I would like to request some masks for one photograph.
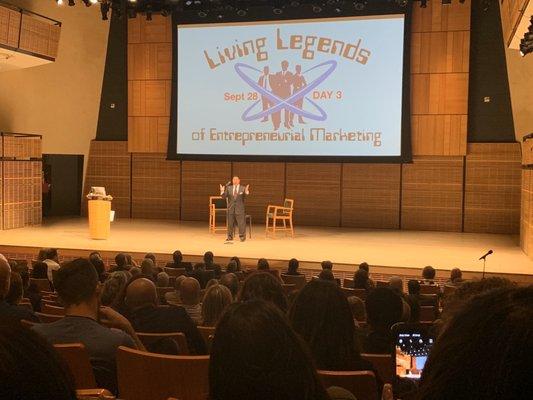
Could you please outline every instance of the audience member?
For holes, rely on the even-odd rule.
[[[118,271],[126,271],[130,269],[131,267],[128,263],[127,256],[123,253],[117,253],[115,257],[115,262],[116,266],[115,266],[108,271],[111,273]]]
[[[185,275],[181,275],[177,277],[176,278],[174,284],[174,291],[165,293],[165,299],[168,304],[178,305],[181,304],[180,290],[180,286],[182,281],[188,277]]]
[[[389,287],[402,297],[404,296],[403,283],[403,281],[401,277],[397,276],[391,276],[389,280]]]
[[[0,398],[7,400],[40,400],[44,399],[63,400],[77,400],[74,382],[71,375],[63,361],[52,347],[41,337],[18,323],[7,322],[0,318],[0,352],[1,356],[0,367]]]
[[[533,287],[515,288],[508,286],[502,289],[490,290],[468,300],[459,307],[444,327],[433,348],[425,365],[420,387],[419,399],[445,400],[452,399],[491,399],[508,400],[533,398],[533,384],[531,378],[531,364],[533,357]]]
[[[237,271],[237,264],[236,262],[232,260],[233,261],[229,261],[226,268],[226,272],[229,273],[236,273]]]
[[[39,319],[34,315],[32,311],[25,307],[22,307],[18,305],[12,305],[8,303],[6,298],[10,291],[11,275],[12,275],[10,266],[6,258],[0,254],[0,320],[11,320],[15,321],[26,320],[34,322],[39,322]]]
[[[202,314],[202,321],[203,325],[212,327],[215,326],[227,307],[233,302],[233,298],[229,289],[225,286],[219,284],[215,284],[207,289],[202,302],[202,306],[201,310]]]
[[[462,275],[462,271],[458,268],[453,268],[450,273],[450,278],[446,283],[446,285],[453,286],[458,286],[462,284],[463,282]]]
[[[136,266],[135,267],[131,267],[129,270],[129,271],[133,278],[134,277],[142,274],[142,272],[140,268]]]
[[[36,261],[33,265],[31,273],[30,272],[30,277],[34,279],[48,279],[48,268],[47,264],[41,261]]]
[[[181,281],[180,288],[180,295],[183,307],[195,324],[200,325],[202,324],[202,317],[200,300],[200,294],[201,290],[199,282],[195,279],[191,277],[188,277]]]
[[[121,294],[125,289],[127,283],[129,279],[127,271],[117,271],[110,274],[106,281],[104,282],[100,297],[101,305],[111,307],[117,311],[118,303]]]
[[[100,253],[98,251],[94,251],[89,254],[89,261],[95,268],[98,274],[99,278],[102,283],[105,281],[106,277],[106,273],[105,264],[102,258]]]
[[[347,299],[353,318],[358,324],[366,322],[366,317],[365,302],[360,298],[356,296],[349,296]]]
[[[155,274],[156,276],[155,270],[155,266],[153,260],[150,258],[145,258],[141,263],[141,271],[142,275],[151,279],[151,280],[155,280]]]
[[[157,265],[156,260],[156,258],[154,254],[152,253],[147,253],[144,258],[147,259],[148,259],[152,260],[154,267]]]
[[[170,279],[169,275],[165,272],[159,272],[156,276],[156,286],[159,287],[163,287],[165,288],[170,286]]]
[[[288,307],[287,300],[282,287],[280,281],[267,272],[254,272],[244,282],[238,297],[238,301],[243,302],[254,300],[264,300],[275,304],[278,308],[284,312],[286,312]]]
[[[277,308],[266,302],[259,301],[231,304],[218,324],[212,346],[209,368],[209,398],[215,400],[296,400],[330,400],[319,379],[310,357],[297,336],[289,326],[285,317]]]
[[[194,265],[194,269],[193,270],[189,275],[194,278],[199,282],[201,289],[205,289],[208,281],[211,279],[215,278],[215,271],[213,270],[207,270],[204,263],[198,263]]]
[[[129,267],[136,267],[138,266],[134,259],[132,258],[131,254],[127,253],[125,253],[126,259],[126,266]]]
[[[295,258],[293,258],[289,260],[288,265],[288,269],[286,273],[288,275],[303,275],[298,271],[299,267],[299,261]]]
[[[434,307],[438,306],[438,295],[429,295],[421,294],[421,283],[417,280],[413,279],[408,281],[408,295],[406,299],[411,306],[412,303],[416,307],[415,303],[418,304],[418,307],[425,306],[434,306]]]
[[[183,262],[183,258],[182,254],[180,250],[177,250],[173,252],[172,256],[173,260],[172,262],[167,264],[165,268],[176,268],[185,269],[187,274],[188,273],[192,272],[192,264],[189,262]]]
[[[322,269],[327,269],[332,270],[333,268],[333,263],[331,261],[327,260],[323,261],[322,260],[321,265]]]
[[[375,287],[375,282],[371,279],[370,274],[370,267],[368,263],[363,261],[359,264],[358,269],[362,269],[366,271],[368,274],[368,283],[371,288]]]
[[[393,342],[390,331],[391,327],[396,323],[401,321],[403,313],[403,303],[401,297],[388,287],[378,287],[368,293],[365,304],[366,307],[367,321],[369,328],[369,333],[364,341],[363,347],[364,353],[391,354],[393,347]]]
[[[9,290],[5,297],[5,301],[9,304],[13,306],[18,306],[23,298],[23,285],[21,275],[17,272],[11,272]]]
[[[117,348],[121,346],[144,349],[128,320],[112,309],[107,307],[99,307],[98,279],[97,272],[88,260],[80,258],[66,264],[58,270],[54,281],[54,285],[61,300],[65,307],[65,317],[58,321],[51,323],[34,325],[33,329],[44,337],[52,344],[81,343],[85,346],[91,360],[98,385],[116,392],[115,359]],[[99,319],[108,325],[119,329],[110,329],[99,324]]]
[[[353,283],[355,289],[364,289],[368,291],[368,290],[372,289],[372,287],[369,281],[368,272],[364,269],[358,269],[354,274],[354,279]]]
[[[268,260],[267,260],[264,258],[259,258],[257,264],[257,270],[261,271],[265,271],[270,269]]]
[[[219,283],[222,285],[227,287],[230,291],[234,300],[238,297],[237,296],[239,289],[239,281],[237,275],[233,273],[226,273],[220,278]]]
[[[210,270],[214,271],[214,277],[218,279],[221,275],[221,266],[218,264],[214,263],[214,254],[210,251],[209,251],[205,253],[203,258],[206,270]]]
[[[234,256],[229,260],[235,262],[237,266],[237,271],[242,271],[242,267],[241,262],[239,257],[235,256]]]
[[[336,280],[333,273],[331,269],[324,269],[319,273],[318,278],[320,280],[327,281],[331,281],[336,282]]]
[[[423,280],[422,283],[428,285],[436,285],[435,281],[434,281],[436,274],[436,270],[431,266],[427,266],[423,268],[422,272],[422,276]]]
[[[355,340],[355,327],[349,304],[342,290],[335,283],[319,280],[315,280],[307,284],[300,292],[293,303],[289,312],[289,317],[292,327],[304,340],[308,344],[318,369],[325,370],[347,371],[362,370],[373,370],[372,365],[367,361],[362,359]]]
[[[47,249],[42,249],[39,253],[39,261],[44,262],[47,266],[47,277],[50,282],[54,281],[53,280],[53,272],[58,270],[60,267],[58,253],[57,249],[49,248],[45,248]],[[45,257],[42,260],[41,257]]]
[[[173,306],[158,307],[158,300],[156,288],[153,282],[145,278],[139,278],[131,282],[127,288],[125,302],[129,312],[130,321],[137,332],[150,333],[165,333],[180,332],[184,333],[187,339],[189,350],[194,354],[205,354],[206,351],[204,342],[195,324],[191,319],[183,307]],[[148,350],[153,351],[168,353],[167,349],[174,347],[170,353],[178,354],[178,350],[173,342],[170,347],[165,343],[156,343]]]

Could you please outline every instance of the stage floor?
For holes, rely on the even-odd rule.
[[[487,272],[510,274],[533,274],[533,261],[520,250],[518,236],[512,235],[386,230],[368,230],[341,228],[311,227],[297,227],[294,239],[280,234],[276,239],[264,237],[264,225],[255,225],[252,239],[248,239],[243,243],[236,241],[232,244],[224,244],[225,233],[209,234],[207,223],[159,220],[122,219],[112,223],[111,236],[107,241],[88,239],[88,224],[85,218],[74,218],[52,219],[48,218],[42,225],[0,232],[0,246],[56,247],[70,249],[165,253],[169,254],[178,248],[186,255],[199,255],[210,249],[216,256],[252,258],[264,257],[270,260],[287,260],[294,257],[302,261],[317,262],[328,259],[337,264],[345,264],[346,269],[364,260],[374,266],[409,268],[420,268],[426,265],[431,265],[438,269],[449,270],[457,266],[465,271],[480,272],[484,264],[477,259],[489,249],[495,251],[487,260]]]

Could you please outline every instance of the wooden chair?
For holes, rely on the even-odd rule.
[[[456,286],[448,285],[444,285],[443,290],[443,296],[446,297],[451,295],[454,294],[457,288]]]
[[[50,323],[55,322],[63,318],[65,316],[63,315],[57,315],[35,312],[35,314],[39,319],[42,323]]]
[[[42,313],[47,314],[54,315],[63,316],[65,315],[65,311],[64,307],[55,306],[47,303],[43,303],[42,306]]]
[[[341,289],[347,297],[354,296],[359,298],[364,301],[366,300],[366,296],[367,294],[365,289],[355,289],[351,288],[341,287]]]
[[[185,335],[181,332],[161,333],[144,333],[136,332],[137,335],[146,348],[150,348],[155,343],[160,340],[169,339],[174,341],[177,345],[179,354],[182,355],[189,355],[190,353],[187,340]]]
[[[284,206],[269,205],[267,206],[266,217],[266,228],[265,232],[267,236],[271,232],[274,238],[276,236],[276,232],[281,231],[289,231],[294,238],[293,218],[294,200],[290,199],[284,199]],[[283,222],[283,227],[278,226],[278,221]]]
[[[36,323],[32,321],[21,319],[23,320],[20,320],[21,325],[22,325],[27,328],[31,329]]]
[[[388,281],[383,281],[380,280],[376,281],[376,287],[388,287],[390,286],[390,282]]]
[[[307,283],[305,275],[293,275],[283,274],[282,272],[281,277],[282,281],[286,284],[293,284],[295,285],[295,289],[298,290],[302,289],[306,284]]]
[[[227,201],[220,196],[209,196],[209,233],[215,233],[221,231],[227,231],[227,224],[221,225],[217,225],[217,215],[221,214],[225,215],[227,211]]]
[[[354,288],[354,280],[351,278],[345,278],[344,277],[342,286],[345,288]]]
[[[27,298],[22,298],[18,305],[22,307],[24,307],[30,310],[31,311],[33,311],[33,307],[30,300]]]
[[[97,388],[96,382],[88,353],[84,345],[80,343],[75,343],[71,344],[54,344],[55,349],[68,366],[74,378],[76,386],[76,389],[93,389]]]
[[[30,278],[30,284],[35,284],[39,291],[44,292],[49,292],[51,289],[50,283],[48,279],[42,279]]]
[[[205,400],[209,392],[208,376],[209,356],[173,356],[150,353],[132,349],[120,346],[117,352],[117,369],[118,385],[121,398],[125,400],[167,399],[173,397],[183,400]]]
[[[372,363],[381,380],[384,384],[387,383],[392,383],[395,376],[395,361],[390,354],[361,354],[362,358]]]
[[[434,306],[421,306],[420,309],[420,321],[423,322],[433,322],[436,318],[436,310]]]
[[[282,287],[285,294],[287,297],[292,291],[296,290],[296,285],[294,284],[288,284],[282,283]]]
[[[329,371],[319,370],[318,374],[326,388],[333,386],[342,387],[350,392],[359,400],[378,400],[378,390],[375,376],[373,372],[369,371]]]
[[[170,268],[164,267],[163,269],[169,276],[170,277],[174,277],[174,278],[178,277],[182,275],[186,275],[186,269],[184,268]]]
[[[116,398],[113,394],[106,389],[77,389],[76,394],[77,400],[115,400]]]
[[[214,337],[215,330],[215,327],[213,327],[197,326],[198,329],[203,338],[207,348],[210,352],[211,345]]]

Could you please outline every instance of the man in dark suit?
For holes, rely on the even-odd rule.
[[[232,178],[232,184],[224,186],[220,184],[220,192],[222,197],[227,200],[227,225],[228,229],[227,240],[229,241],[233,240],[235,222],[238,226],[239,230],[239,236],[241,241],[245,241],[246,236],[245,215],[245,198],[249,193],[249,184],[244,187],[240,184],[240,178],[236,176]]]

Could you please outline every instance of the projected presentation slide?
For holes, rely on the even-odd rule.
[[[401,156],[403,55],[404,51],[404,15],[387,15],[333,19],[193,25],[178,25],[177,58],[177,154],[208,155],[284,156]]]

